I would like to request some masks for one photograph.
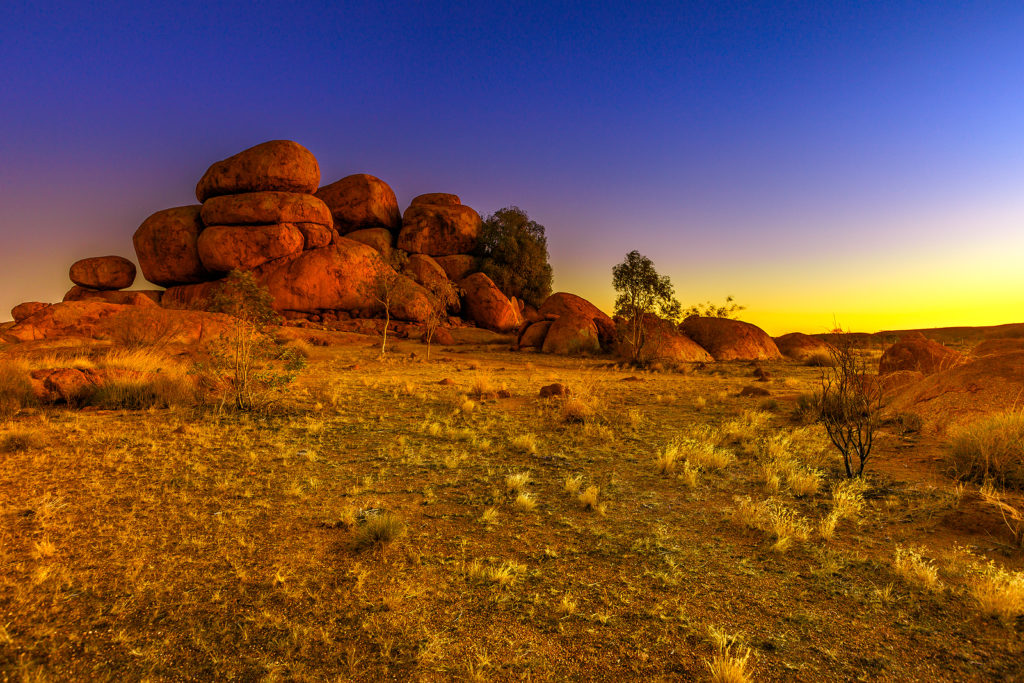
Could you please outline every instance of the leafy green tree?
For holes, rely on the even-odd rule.
[[[626,319],[625,340],[631,346],[631,359],[635,362],[639,362],[639,355],[645,341],[646,331],[645,318],[656,315],[671,322],[677,321],[681,311],[681,305],[675,297],[674,288],[669,278],[658,273],[650,259],[634,250],[627,254],[623,262],[613,267],[613,286],[618,294],[615,304],[615,314]]]
[[[274,300],[268,290],[257,283],[251,272],[235,271],[230,273],[213,293],[209,303],[209,310],[231,315],[235,321],[228,335],[220,338],[210,349],[212,370],[218,382],[225,390],[221,400],[222,406],[230,400],[236,409],[247,411],[264,409],[281,398],[284,387],[291,383],[305,365],[305,359],[294,350],[275,342],[268,332],[269,327],[280,321],[272,306]]]
[[[685,318],[698,317],[713,317],[731,319],[736,319],[738,313],[747,307],[735,303],[733,296],[727,296],[724,304],[717,305],[710,301],[700,304],[696,304],[689,307],[685,312]]]
[[[550,265],[544,226],[530,219],[526,212],[515,206],[511,206],[499,210],[484,219],[475,254],[480,258],[480,271],[485,273],[506,296],[514,296],[535,307],[540,305],[551,294],[553,273]]]

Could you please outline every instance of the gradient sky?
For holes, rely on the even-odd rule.
[[[0,312],[26,300],[58,301],[70,285],[66,268],[78,258],[111,253],[134,258],[130,235],[146,216],[162,208],[194,202],[194,185],[209,164],[266,139],[296,139],[318,156],[324,184],[358,171],[377,175],[393,185],[403,208],[419,192],[453,192],[483,214],[514,203],[547,227],[556,290],[573,291],[611,310],[611,267],[636,248],[672,279],[683,304],[732,296],[749,308],[742,316],[773,333],[826,331],[835,321],[858,330],[1024,322],[1024,4],[1017,2],[807,2],[543,3],[148,2],[5,2],[0,8]]]

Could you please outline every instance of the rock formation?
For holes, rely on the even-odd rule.
[[[315,195],[325,202],[333,216],[334,224],[339,233],[343,235],[352,232],[369,228],[384,228],[397,234],[401,226],[401,215],[395,193],[389,185],[380,179],[368,174],[353,174],[318,189]]]
[[[96,290],[117,290],[129,287],[133,284],[136,276],[136,267],[131,261],[119,256],[104,256],[83,259],[76,262],[70,268],[70,279],[77,285]]]
[[[879,375],[902,370],[917,371],[927,375],[949,369],[963,362],[962,354],[939,343],[928,339],[919,333],[912,333],[905,336],[885,350],[879,360]]]
[[[420,253],[432,256],[445,256],[469,253],[475,248],[481,227],[480,215],[470,207],[462,205],[455,195],[441,195],[436,193],[416,197],[402,216],[402,228],[399,234],[397,246],[411,254]]]
[[[679,326],[683,333],[702,347],[717,361],[736,360],[781,360],[782,355],[772,339],[762,330],[752,324],[730,319],[710,317],[690,317]]]

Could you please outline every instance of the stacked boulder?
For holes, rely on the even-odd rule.
[[[135,284],[136,266],[130,261],[122,257],[113,255],[82,259],[74,263],[69,270],[69,276],[74,285],[63,297],[63,301],[96,301],[126,305],[155,306],[160,300],[160,291],[123,291]]]

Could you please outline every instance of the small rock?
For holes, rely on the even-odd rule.
[[[539,397],[543,398],[565,396],[569,394],[570,390],[565,385],[558,383],[552,384],[540,388]]]
[[[751,385],[747,385],[739,392],[739,396],[744,397],[762,397],[771,396],[770,391],[762,387],[758,387]]]

